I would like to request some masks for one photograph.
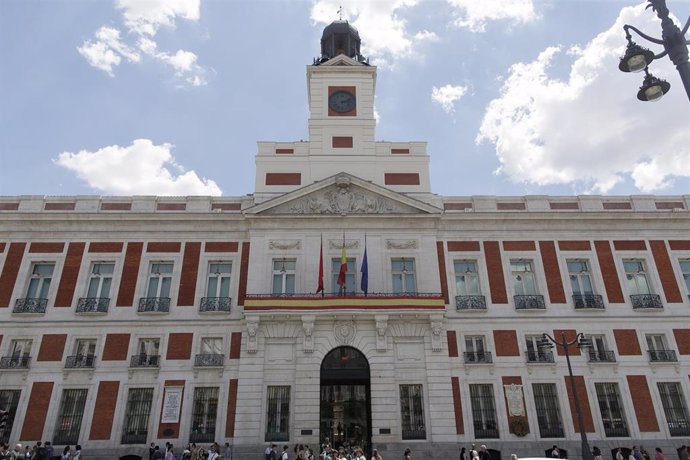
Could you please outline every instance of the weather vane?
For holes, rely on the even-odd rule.
[[[339,20],[343,21],[342,20],[342,15],[343,9],[342,4],[337,11],[337,13],[339,16]]]

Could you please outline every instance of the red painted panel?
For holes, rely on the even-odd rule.
[[[74,210],[75,208],[75,203],[71,202],[69,203],[45,203],[44,210],[48,211],[51,210]]]
[[[124,333],[110,333],[106,335],[106,337],[101,361],[123,361],[128,360],[128,354],[130,338],[130,334]]]
[[[615,264],[609,241],[595,241],[594,243],[599,263],[601,269],[608,300],[608,303],[624,303],[624,299]]]
[[[128,242],[127,246],[116,304],[119,307],[129,307],[133,306],[134,298],[139,269],[143,247],[143,242]]]
[[[244,305],[244,301],[246,296],[249,260],[250,248],[250,242],[243,242],[242,247],[241,260],[240,275],[238,293],[238,305]]]
[[[98,388],[89,439],[90,440],[111,440],[112,428],[117,403],[119,388],[119,381],[100,381]]]
[[[192,345],[193,339],[193,333],[170,333],[169,336],[166,359],[171,360],[187,360],[191,358]]]
[[[447,330],[447,335],[448,349],[449,357],[454,358],[459,356],[458,351],[457,336],[456,331],[452,330]]]
[[[624,356],[638,356],[642,354],[636,331],[633,329],[614,329],[613,331],[615,340],[619,355]]]
[[[333,137],[332,138],[332,148],[352,148],[353,146],[353,137],[349,136],[335,136]]]
[[[603,205],[603,209],[606,210],[631,210],[633,205],[629,202],[604,202]]]
[[[467,209],[472,209],[473,207],[472,203],[444,203],[444,210],[458,210],[463,211]]]
[[[103,211],[130,211],[133,204],[129,203],[101,203],[100,209]]]
[[[29,253],[63,253],[65,243],[47,242],[34,242],[30,244]]]
[[[458,377],[452,377],[451,380],[452,392],[456,426],[456,434],[464,434],[464,423],[462,411],[462,405],[461,396]]]
[[[147,242],[146,252],[153,253],[179,253],[181,249],[181,242]]]
[[[517,338],[517,334],[515,330],[494,330],[493,333],[497,357],[511,356],[514,357],[520,356],[520,352]]]
[[[0,203],[0,211],[15,211],[19,209],[19,204],[20,203],[17,202],[13,203]]]
[[[576,202],[550,202],[549,205],[551,210],[578,210],[580,205]]]
[[[26,243],[10,243],[8,252],[3,267],[2,274],[0,274],[0,308],[5,308],[9,307],[10,302],[17,278],[19,269],[23,258],[26,245]]]
[[[558,241],[559,250],[564,251],[586,251],[591,250],[591,246],[589,241]]]
[[[125,244],[121,242],[93,242],[89,244],[88,251],[90,253],[121,253]]]
[[[634,250],[636,251],[641,250],[646,250],[646,243],[642,240],[614,240],[613,242],[615,250],[621,251]]]
[[[574,376],[575,385],[582,412],[585,432],[590,433],[595,432],[590,405],[583,376]],[[569,376],[564,376],[566,384],[573,425],[576,433],[580,433],[577,414],[575,407],[574,399]]]
[[[665,295],[667,303],[682,303],[683,301],[679,287],[676,280],[672,264],[664,241],[658,240],[654,240],[649,242]]]
[[[499,304],[507,304],[508,302],[504,275],[499,244],[497,241],[483,241],[486,264],[488,273],[490,290],[492,303]]]
[[[186,209],[186,203],[157,203],[156,210],[159,211],[185,211]]]
[[[536,251],[536,246],[534,241],[503,241],[503,251]]]
[[[231,335],[229,359],[240,359],[241,353],[241,346],[242,332],[233,332]]]
[[[294,153],[294,149],[282,148],[277,148],[275,151],[276,154],[292,154]]]
[[[685,209],[684,203],[682,202],[655,202],[656,209],[660,210],[679,209]]]
[[[480,251],[480,243],[477,241],[448,241],[447,245],[449,252]]]
[[[681,355],[690,355],[690,329],[673,329],[674,335],[678,349],[678,353]]]
[[[43,433],[49,405],[52,397],[53,382],[34,382],[32,386],[30,397],[24,417],[24,421],[20,437],[20,441],[38,441],[44,439]]]
[[[241,210],[241,203],[213,203],[211,207],[212,210],[218,209],[223,210],[233,211],[237,211]]]
[[[238,252],[238,242],[206,242],[204,247],[204,251],[208,253],[227,252]]]
[[[62,272],[54,306],[57,307],[71,307],[84,251],[85,247],[85,242],[73,242],[69,244]]]
[[[436,245],[437,247],[437,259],[439,270],[439,276],[441,288],[441,292],[443,296],[445,303],[448,304],[449,300],[448,283],[445,259],[444,246],[442,241],[437,241]]]
[[[576,338],[577,332],[576,330],[566,329],[558,329],[553,331],[553,336],[557,341],[561,342],[564,340],[570,342]],[[568,350],[571,356],[581,354],[580,349],[576,346],[571,346]],[[564,356],[565,352],[564,347],[556,346],[556,351],[559,356]]]
[[[565,294],[563,287],[563,283],[562,279],[554,242],[552,241],[540,241],[539,244],[549,295],[550,302],[553,304],[566,303]]]
[[[523,412],[525,415],[521,417],[519,416],[510,416],[509,405],[507,399],[507,395],[505,395],[505,388],[504,393],[506,410],[506,414],[510,428],[508,432],[513,433],[512,426],[513,422],[517,420],[522,420],[525,425],[526,431],[529,432],[529,421],[526,409],[524,405],[525,396],[523,391]],[[522,387],[522,381],[521,377],[517,376],[502,376],[502,385],[504,386],[514,384]]]
[[[525,203],[497,203],[496,205],[496,209],[499,210],[524,210],[527,208],[526,207]]]
[[[301,185],[301,173],[266,173],[265,180],[265,185],[270,186],[297,185]]]
[[[669,243],[669,247],[673,250],[690,250],[690,240],[670,240]]]
[[[384,181],[385,185],[420,185],[420,178],[418,173],[384,173]]]
[[[653,402],[645,375],[627,375],[626,377],[635,412],[636,418],[641,432],[659,432],[659,425],[655,414]]]
[[[193,306],[195,303],[195,297],[201,247],[201,242],[186,242],[185,245],[180,283],[177,302],[179,306]]]
[[[391,151],[392,154],[408,154],[410,153],[409,149],[403,148],[392,148]]]
[[[226,416],[226,426],[225,437],[230,438],[234,437],[235,422],[236,416],[237,399],[238,387],[238,379],[231,379],[229,383],[228,402]]]
[[[36,361],[40,362],[43,361],[62,361],[67,337],[67,334],[44,334],[41,339],[41,343]]]

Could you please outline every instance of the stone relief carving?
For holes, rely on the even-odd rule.
[[[375,315],[376,327],[376,344],[377,350],[383,351],[387,349],[387,339],[386,335],[388,327],[388,315]]]
[[[303,348],[305,353],[312,353],[314,350],[314,346],[313,333],[315,320],[315,316],[311,315],[306,316],[302,316],[302,326],[304,334],[304,341]]]
[[[417,240],[386,240],[386,249],[418,249],[418,244]]]
[[[282,250],[301,249],[301,241],[297,240],[290,240],[286,241],[269,241],[269,249],[273,250],[274,249]]]
[[[432,345],[432,351],[441,351],[443,347],[442,341],[443,325],[443,318],[436,315],[430,317],[431,323],[431,329],[432,335],[431,339]]]
[[[510,416],[524,416],[523,392],[523,385],[517,385],[513,383],[509,385],[504,385],[504,389],[508,406]]]
[[[248,333],[247,346],[247,353],[256,353],[257,349],[257,333],[259,325],[259,317],[247,317],[247,329]]]
[[[344,244],[346,249],[359,249],[359,240],[345,240],[345,244]],[[328,244],[330,249],[341,249],[343,246],[343,240],[329,240]]]
[[[342,344],[347,345],[351,344],[353,342],[356,332],[356,327],[353,321],[341,321],[334,324],[334,335],[337,341]]]

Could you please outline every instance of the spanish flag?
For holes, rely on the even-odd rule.
[[[337,282],[342,291],[344,289],[346,284],[347,264],[347,258],[345,246],[345,240],[343,235],[343,242],[341,252],[341,264]]]

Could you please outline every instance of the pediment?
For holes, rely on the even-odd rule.
[[[366,64],[364,64],[353,59],[343,54],[339,54],[325,62],[321,63],[320,66],[362,66]]]
[[[389,214],[393,215],[436,214],[441,214],[442,210],[436,207],[358,178],[346,173],[342,173],[257,205],[245,210],[245,215],[346,215]]]

